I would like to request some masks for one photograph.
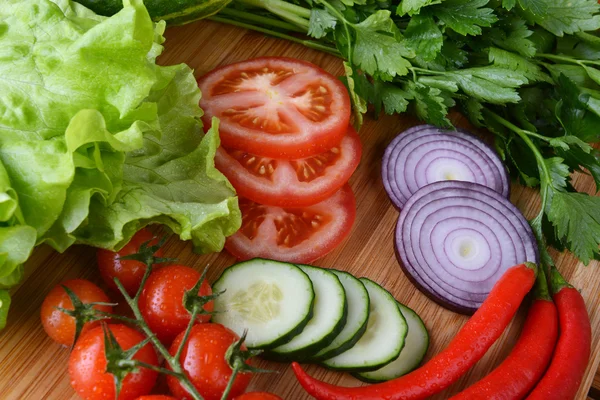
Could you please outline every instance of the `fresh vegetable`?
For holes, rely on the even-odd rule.
[[[348,131],[339,144],[334,147],[314,156],[293,160],[284,160],[258,156],[239,150],[228,150],[222,146],[218,149],[215,158],[215,165],[229,180],[236,189],[239,195],[260,204],[286,207],[291,206],[296,207],[313,205],[325,200],[332,195],[346,183],[359,164],[362,150],[360,139],[352,127],[348,127]]]
[[[247,328],[246,345],[250,348],[273,348],[288,342],[294,337],[301,333],[312,317],[315,294],[312,283],[308,275],[295,265],[276,261],[258,258],[232,265],[224,270],[222,274],[213,284],[214,291],[223,293],[216,299],[212,321],[223,325],[240,334]]]
[[[188,303],[188,291],[197,290],[197,295],[205,300],[201,311],[196,318],[196,322],[206,322],[210,320],[214,305],[211,287],[201,273],[189,267],[181,265],[170,265],[152,272],[145,283],[138,303],[140,311],[149,327],[162,343],[169,344],[174,340],[176,336],[183,332],[190,321],[191,315],[190,305]]]
[[[118,251],[141,227],[153,223],[163,223],[185,240],[192,240],[197,251],[219,251],[227,236],[238,230],[241,220],[234,191],[225,178],[213,167],[213,157],[219,143],[217,122],[202,136],[200,93],[191,69],[185,65],[159,66],[154,62],[162,50],[164,23],[153,24],[141,0],[125,0],[123,10],[108,19],[68,0],[3,1],[0,14],[3,25],[0,46],[4,52],[0,60],[0,92],[4,93],[0,111],[0,190],[3,200],[0,209],[0,291],[12,287],[23,278],[23,265],[35,245],[44,242],[62,252],[75,242]]]
[[[311,361],[320,361],[334,357],[352,348],[363,335],[367,329],[370,306],[370,300],[369,295],[363,283],[358,279],[346,272],[330,269],[339,279],[343,286],[346,295],[348,312],[346,322],[342,330],[329,346],[319,351],[316,355],[310,357]]]
[[[363,336],[355,343],[353,347],[332,358],[322,361],[323,365],[331,369],[351,371],[370,371],[378,369],[396,359],[404,347],[408,329],[407,323],[399,309],[396,301],[389,292],[374,282],[366,278],[360,278],[368,292],[370,300],[370,311],[367,329]]]
[[[276,395],[271,393],[261,392],[249,392],[237,397],[233,400],[283,400],[282,398]]]
[[[575,192],[570,172],[587,169],[600,186],[600,152],[587,144],[599,141],[600,105],[600,7],[596,0],[443,0],[374,1],[292,0],[236,0],[211,19],[255,30],[333,54],[344,59],[345,79],[352,98],[356,125],[360,124],[368,102],[377,115],[382,109],[388,114],[411,112],[425,122],[442,127],[449,127],[448,108],[458,105],[475,126],[486,128],[495,133],[497,150],[513,176],[525,185],[540,188],[542,203],[539,213],[531,222],[538,239],[560,250],[566,247],[586,264],[593,258],[600,258],[600,198]],[[541,250],[546,264],[552,261],[544,246]]]
[[[144,344],[144,336],[136,330],[124,325],[108,325],[107,327],[99,326],[84,333],[77,342],[69,358],[69,373],[71,381],[71,385],[80,397],[85,400],[100,400],[116,398],[115,380],[112,374],[106,371],[112,363],[109,351],[105,357],[105,350],[106,342],[104,328],[109,332],[123,350],[136,349],[135,353],[131,355],[133,359],[151,366],[158,366],[158,357],[150,344]],[[149,394],[156,380],[157,372],[147,368],[135,368],[122,380],[118,400],[132,400],[142,395]],[[141,342],[144,347],[139,348]]]
[[[509,356],[489,374],[479,381],[451,398],[451,400],[524,399],[545,372],[552,357],[558,335],[558,320],[557,311],[549,293],[543,268],[539,268],[537,276],[533,302],[529,309],[527,318],[520,336]],[[555,398],[567,399],[559,396]],[[544,397],[549,400],[552,397]]]
[[[117,252],[104,249],[97,249],[97,259],[100,275],[108,287],[114,291],[119,291],[114,281],[117,277],[121,283],[125,288],[130,296],[134,296],[140,286],[141,281],[146,269],[146,265],[141,261],[129,259],[121,259],[121,257],[132,255],[138,252],[142,244],[154,245],[159,242],[148,229],[143,228],[134,235],[128,243]],[[156,257],[162,257],[163,253],[160,247],[154,255]],[[155,269],[160,266],[154,265]]]
[[[95,327],[99,324],[100,318],[96,318],[96,310],[105,313],[109,313],[113,310],[108,297],[98,286],[89,281],[81,279],[74,279],[63,282],[52,289],[47,295],[42,303],[40,312],[42,325],[45,331],[51,339],[60,344],[67,346],[74,346],[76,337]],[[78,300],[75,308],[65,287],[77,296]],[[74,315],[81,315],[78,327]],[[76,308],[76,313],[72,314]],[[67,309],[71,313],[66,313]]]
[[[566,282],[557,269],[552,268],[550,278],[550,283],[552,294],[558,310],[558,315],[560,335],[550,365],[541,380],[527,398],[529,400],[567,400],[574,399],[582,381],[591,354],[591,325],[584,301],[579,291]]]
[[[356,373],[352,374],[359,379],[368,382],[376,382],[387,381],[401,376],[413,370],[420,364],[428,350],[429,344],[429,335],[425,326],[421,318],[411,309],[399,303],[397,304],[408,325],[408,332],[406,337],[404,346],[398,358],[379,369],[374,371]]]
[[[314,303],[312,317],[302,331],[288,342],[272,349],[267,353],[269,357],[281,360],[300,360],[310,358],[330,344],[335,339],[345,326],[347,320],[348,304],[345,290],[338,277],[327,269],[305,265],[297,265],[301,270],[307,274],[312,283],[314,291]]]
[[[187,23],[213,15],[229,4],[231,0],[179,0],[175,1],[153,0],[145,0],[144,3],[147,8],[149,14],[154,21],[159,21],[164,20],[170,25],[177,25]],[[77,0],[77,2],[89,8],[100,15],[109,16],[113,15],[123,8],[123,0]]]
[[[420,188],[434,182],[449,180],[457,180],[477,183],[486,186],[507,197],[509,193],[509,180],[506,170],[497,154],[489,147],[476,137],[461,131],[442,130],[429,125],[424,125],[411,128],[397,136],[388,146],[385,151],[382,164],[382,178],[386,192],[396,207],[402,209],[411,196]]]
[[[362,399],[377,400],[381,399],[392,400],[405,400],[424,399],[445,389],[457,380],[481,358],[502,333],[516,312],[522,300],[534,284],[537,268],[535,264],[527,263],[508,269],[494,287],[485,301],[445,349],[420,368],[402,377],[383,383],[353,388],[336,386],[322,382],[310,376],[296,363],[291,364],[300,383],[307,392],[318,400],[358,400]]]
[[[137,398],[136,400],[178,400],[174,397],[163,395],[148,395],[146,396],[142,396]]]
[[[117,277],[115,282],[125,302],[131,308],[132,318],[100,311],[92,308],[84,313],[62,310],[66,313],[73,314],[78,320],[78,326],[89,317],[96,319],[107,319],[124,322],[139,329],[139,332],[122,325],[116,326],[127,328],[126,334],[133,332],[136,339],[144,339],[133,346],[124,346],[107,327],[103,324],[101,343],[105,347],[93,346],[91,352],[97,351],[103,353],[106,361],[104,366],[98,364],[98,370],[108,375],[113,384],[113,392],[104,392],[104,386],[93,386],[92,390],[103,398],[134,398],[130,395],[136,388],[131,389],[131,393],[123,395],[122,391],[125,385],[131,386],[140,382],[138,373],[148,370],[155,374],[161,373],[169,376],[179,392],[184,394],[187,400],[204,400],[184,367],[188,368],[190,372],[195,372],[193,354],[207,361],[212,357],[218,342],[211,339],[208,346],[203,346],[207,354],[202,354],[197,342],[192,348],[187,346],[193,326],[204,326],[213,324],[204,324],[196,325],[198,316],[204,311],[204,305],[215,296],[202,296],[197,293],[204,280],[204,273],[192,289],[186,292],[183,302],[190,315],[187,326],[179,335],[179,344],[171,346],[172,355],[149,327],[138,305],[142,292],[155,264],[164,262],[166,259],[154,256],[164,242],[164,238],[154,245],[144,244],[140,246],[138,252],[126,257],[139,260],[145,264],[141,287],[132,298]],[[243,345],[245,335],[236,340],[222,353],[216,355],[225,363],[231,366],[230,378],[223,391],[223,398],[230,398],[229,393],[240,386],[236,382],[237,375],[247,372],[265,372],[251,366],[246,362],[258,352],[247,351]],[[138,353],[145,350],[151,344],[165,362],[164,368],[137,358]],[[89,352],[81,352],[77,356],[84,363],[95,363]],[[68,291],[69,296],[75,305],[82,303],[75,293]],[[85,375],[88,380],[79,385],[85,391],[94,376],[89,377]],[[78,375],[90,372],[84,366],[80,372],[76,363],[73,367]],[[221,332],[225,331],[234,337],[236,335],[219,325],[216,329]],[[147,387],[140,395],[150,392],[152,384]],[[183,364],[179,361],[182,359],[190,361]],[[157,356],[153,351],[154,361]]]
[[[219,324],[207,323],[193,326],[186,341],[184,331],[179,335],[172,344],[170,351],[171,355],[175,355],[181,343],[185,342],[181,356],[181,363],[188,377],[205,400],[220,400],[223,393],[226,389],[233,372],[232,368],[229,364],[226,355],[230,347],[240,339],[233,331]],[[226,398],[229,399],[241,394],[246,390],[251,378],[251,374],[242,372],[233,379],[229,394]],[[180,385],[179,380],[169,375],[167,381],[171,392],[179,399],[188,399],[188,394]]]
[[[431,299],[448,308],[463,313],[472,313],[480,307],[499,278],[513,265],[527,261],[533,262],[538,260],[536,240],[527,222],[518,209],[503,196],[487,187],[473,183],[454,181],[443,181],[431,184],[418,190],[406,204],[399,218],[396,230],[396,248],[398,257],[407,276]]]
[[[242,227],[238,232],[227,239],[226,248],[230,253],[239,259],[247,259],[255,257],[261,257],[297,263],[309,263],[325,255],[335,248],[349,234],[355,218],[355,198],[350,187],[346,185],[330,198],[314,205],[298,208],[282,208],[262,205],[242,198],[239,203],[242,214]]]
[[[346,133],[350,115],[350,100],[346,89],[338,79],[316,66],[307,62],[289,58],[263,57],[228,65],[214,70],[200,78],[198,84],[203,94],[200,105],[206,111],[203,120],[208,128],[212,117],[218,117],[221,121],[220,139],[226,148],[240,150],[261,156],[285,159],[296,159],[315,155],[326,151],[338,145]]]

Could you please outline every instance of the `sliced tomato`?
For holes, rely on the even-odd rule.
[[[346,183],[359,164],[362,151],[360,139],[352,127],[348,127],[348,132],[339,145],[317,155],[295,160],[282,160],[264,157],[237,150],[220,147],[215,155],[215,165],[228,179],[235,188],[240,196],[265,205],[301,207],[318,203],[329,197]]]
[[[311,206],[296,208],[284,208],[262,205],[244,198],[240,198],[239,204],[242,214],[242,225],[239,231],[227,239],[225,246],[230,253],[239,259],[247,259],[259,257],[297,263],[309,263],[325,255],[335,248],[349,233],[355,219],[355,198],[349,185],[345,185],[331,197],[326,200]]]
[[[335,77],[311,63],[289,58],[263,57],[232,64],[212,71],[201,78],[198,83],[202,93],[200,104],[205,113],[203,119],[205,126],[209,127],[213,116],[221,120],[219,128],[222,144],[227,148],[232,148],[267,157],[294,159],[318,154],[338,145],[346,132],[350,117],[350,100],[345,86]]]

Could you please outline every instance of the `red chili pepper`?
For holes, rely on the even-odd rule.
[[[453,397],[450,400],[516,400],[523,399],[531,390],[541,378],[551,360],[558,336],[558,318],[556,308],[549,293],[545,275],[540,267],[534,291],[535,299],[530,307],[526,321],[521,334],[515,346],[509,355],[500,365],[484,378]]]
[[[574,399],[578,390],[590,357],[591,347],[591,325],[584,301],[580,293],[564,280],[556,268],[551,270],[550,286],[558,311],[560,334],[556,348],[550,365],[542,379],[527,398],[529,400],[567,400]]]
[[[508,269],[496,284],[480,308],[462,328],[446,349],[418,369],[402,377],[382,383],[361,387],[348,388],[328,384],[311,377],[296,363],[291,363],[297,378],[306,391],[318,400],[409,400],[424,399],[445,389],[457,380],[481,358],[503,332],[518,309],[520,304],[533,285],[537,267],[529,262]]]

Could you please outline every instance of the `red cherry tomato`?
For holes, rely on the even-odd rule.
[[[73,291],[84,304],[99,302],[110,302],[108,296],[97,286],[91,282],[81,279],[72,279],[64,282],[54,287],[48,294],[44,300],[41,307],[41,321],[44,329],[50,338],[60,344],[67,346],[73,345],[75,330],[75,319],[56,308],[62,308],[70,310],[74,309],[71,300],[62,286],[64,285]],[[93,321],[84,325],[82,333],[98,325],[100,321]],[[95,309],[105,312],[112,312],[112,306],[94,306]]]
[[[146,396],[142,396],[137,398],[136,400],[177,400],[175,397],[163,395],[148,395]]]
[[[248,259],[257,257],[297,263],[309,263],[323,256],[335,248],[349,233],[355,219],[355,199],[350,186],[346,185],[330,198],[320,203],[310,206],[298,208],[282,208],[262,205],[240,197],[239,204],[242,214],[242,225],[239,231],[227,239],[225,247],[233,255],[239,259]]]
[[[271,393],[263,392],[249,392],[237,397],[233,400],[284,400],[279,396]]]
[[[340,144],[322,153],[305,158],[293,160],[283,160],[263,157],[239,150],[228,149],[221,147],[217,150],[215,158],[215,165],[229,180],[240,196],[264,205],[301,207],[316,204],[331,196],[347,182],[359,163],[362,151],[362,146],[359,137],[352,127],[348,127],[347,133],[342,140]]]
[[[104,351],[104,332],[102,327],[98,326],[88,331],[80,337],[69,358],[69,373],[72,386],[79,396],[85,400],[115,400],[115,385],[113,375],[105,372],[107,363]],[[145,368],[141,368],[136,373],[131,373],[125,377],[118,400],[132,400],[140,396],[150,393],[157,377],[157,373]],[[109,325],[108,327],[121,347],[126,350],[144,340],[144,336],[139,332],[124,325]],[[153,365],[158,365],[158,357],[149,343],[135,354],[134,358],[142,362]]]
[[[146,265],[140,261],[132,260],[120,260],[121,257],[137,253],[143,243],[150,241],[150,245],[156,245],[158,241],[149,230],[143,228],[134,235],[130,241],[122,249],[117,252],[101,249],[97,249],[97,261],[101,276],[108,287],[116,292],[119,291],[113,279],[118,278],[130,296],[134,296],[139,288],[141,281],[146,270]],[[161,248],[154,255],[161,258],[164,255]],[[159,265],[152,267],[156,269]]]
[[[177,335],[185,330],[192,316],[184,306],[183,301],[185,292],[193,288],[201,277],[201,273],[189,267],[181,265],[171,265],[152,272],[145,284],[138,305],[145,320],[151,329],[163,343],[170,344]],[[212,289],[205,279],[201,284],[198,294],[202,296],[212,295]],[[198,322],[206,322],[212,317],[208,314],[202,314],[197,317]],[[203,306],[205,311],[212,312],[215,302],[211,301]]]
[[[209,127],[213,116],[220,119],[220,136],[223,146],[263,156],[284,159],[295,159],[318,154],[338,145],[346,132],[350,117],[350,100],[345,86],[335,77],[313,64],[290,58],[262,57],[233,64],[213,70],[201,78],[198,83],[202,92],[201,107],[205,112],[203,119],[205,126]]]
[[[238,335],[229,329],[219,324],[208,323],[196,325],[192,328],[188,341],[185,345],[180,361],[186,373],[195,387],[205,400],[220,400],[231,376],[232,370],[225,359],[225,355],[228,348],[239,339]],[[250,382],[251,374],[247,373],[239,373],[236,377],[232,389],[228,398],[231,399],[243,393]],[[179,399],[188,399],[189,397],[176,378],[169,375],[167,381],[172,394]],[[175,340],[171,346],[170,353],[174,355],[183,339],[183,331]]]

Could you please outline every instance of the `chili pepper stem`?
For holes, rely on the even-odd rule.
[[[573,288],[573,286],[568,283],[560,273],[556,267],[552,266],[550,273],[549,280],[550,288],[552,295],[557,293],[564,288]]]

